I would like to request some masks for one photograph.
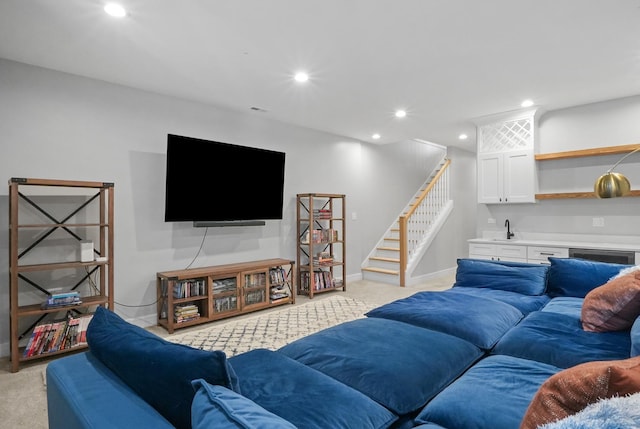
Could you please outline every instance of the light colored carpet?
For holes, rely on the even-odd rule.
[[[241,320],[227,322],[182,334],[172,335],[165,338],[169,341],[205,350],[223,350],[228,357],[257,348],[264,348],[275,350],[299,338],[340,323],[363,317],[365,313],[376,306],[359,300],[339,295],[335,295],[322,299],[315,300],[296,306],[287,306],[280,310],[264,313],[259,313],[252,317]]]

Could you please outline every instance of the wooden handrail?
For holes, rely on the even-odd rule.
[[[417,199],[412,205],[408,211],[405,216],[410,217],[417,208],[422,202],[431,190],[435,184],[440,178],[446,169],[447,169],[451,162],[451,160],[447,159],[444,165],[429,184],[423,191]]]

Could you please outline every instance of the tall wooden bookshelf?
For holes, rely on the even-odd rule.
[[[33,332],[42,326],[55,321],[77,319],[90,316],[98,305],[113,310],[114,204],[114,184],[107,182],[75,181],[25,178],[10,178],[9,183],[9,247],[11,371],[17,373],[22,362],[51,357],[86,348],[86,344],[81,343],[57,350],[47,350],[28,356],[25,351]],[[66,305],[47,306],[46,302],[51,296],[76,291],[81,301]],[[83,242],[89,250],[89,258],[81,256],[81,246]]]
[[[305,294],[312,298],[316,294],[341,289],[346,292],[346,230],[345,223],[346,217],[345,194],[306,193],[297,195],[296,211],[297,215],[297,253],[298,279],[297,290],[298,294]]]

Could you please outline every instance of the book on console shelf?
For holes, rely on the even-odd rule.
[[[199,308],[195,305],[191,304],[186,304],[184,305],[176,305],[174,309],[174,321],[177,323],[182,323],[200,318]]]
[[[283,285],[277,285],[279,286],[274,286],[270,288],[270,298],[272,301],[276,301],[282,299],[289,298],[289,295]]]
[[[287,282],[288,280],[287,273],[286,271],[283,267],[279,266],[281,267],[270,268],[269,272],[270,274],[270,278],[271,284],[282,284]]]
[[[201,296],[206,295],[206,281],[203,279],[193,279],[189,280],[186,280],[175,283],[173,287],[173,292],[174,298],[180,299],[183,298],[188,298],[194,296]]]

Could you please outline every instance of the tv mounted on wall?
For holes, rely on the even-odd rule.
[[[193,222],[193,226],[215,226],[264,225],[266,220],[282,219],[285,166],[285,153],[281,152],[183,136],[168,134],[167,142],[165,208],[165,222]]]

